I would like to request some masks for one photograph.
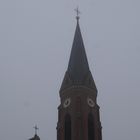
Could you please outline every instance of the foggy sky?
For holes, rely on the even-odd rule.
[[[81,12],[80,19],[80,26],[91,71],[98,89],[98,96],[97,98],[100,108],[103,138],[103,140],[138,140],[140,131],[140,73],[140,16],[140,0],[135,0],[58,0],[0,0],[0,140],[26,140],[34,135],[33,125],[37,124],[39,128],[38,134],[42,140],[56,140],[57,108],[60,102],[59,94],[59,90],[67,67],[73,40],[76,23],[74,10],[78,4]]]

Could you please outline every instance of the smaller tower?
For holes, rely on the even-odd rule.
[[[30,138],[29,140],[40,140],[40,138],[37,134],[37,130],[39,129],[36,124],[35,127],[32,127],[35,129],[35,133],[34,137]]]

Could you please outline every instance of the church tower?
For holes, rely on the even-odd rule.
[[[82,36],[79,23],[79,17],[77,14],[76,20],[77,18],[77,23],[71,53],[67,70],[64,77],[60,90],[60,96],[61,102],[58,108],[58,113],[57,134],[57,140],[102,140],[102,135],[101,131],[102,127],[101,127],[99,111],[99,107],[96,100],[97,96],[97,91],[95,83],[89,68],[88,62],[82,37]]]

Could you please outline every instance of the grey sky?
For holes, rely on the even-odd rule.
[[[40,128],[38,132],[41,140],[56,140],[57,107],[59,104],[59,89],[65,72],[67,67],[75,29],[76,23],[74,9],[78,4],[82,13],[81,15],[80,24],[86,50],[90,67],[98,89],[98,103],[101,108],[101,118],[103,129],[103,140],[135,140],[139,139],[140,123],[140,73],[140,20],[139,16],[140,12],[140,0],[69,0],[71,1],[63,0],[1,0],[0,3],[0,139],[5,140],[11,139],[14,140],[26,140],[34,135],[33,125],[37,124]]]

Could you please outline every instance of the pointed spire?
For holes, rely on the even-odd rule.
[[[76,9],[77,14],[76,19],[77,19],[77,23],[75,32],[74,39],[73,43],[70,57],[67,71],[64,78],[62,85],[60,90],[62,90],[69,87],[73,85],[82,85],[90,87],[96,89],[96,87],[93,79],[92,76],[91,72],[90,72],[87,58],[86,53],[82,36],[79,23],[79,11],[80,10]]]
[[[74,39],[72,48],[69,62],[68,68],[67,72],[68,71],[72,79],[76,82],[81,82],[86,74],[89,72],[89,68],[86,54],[83,41],[80,29],[79,23],[79,19],[78,18],[77,23]]]
[[[37,134],[37,130],[39,129],[36,124],[33,128],[35,129],[35,133],[34,137],[33,137],[28,140],[40,140],[40,138]]]

